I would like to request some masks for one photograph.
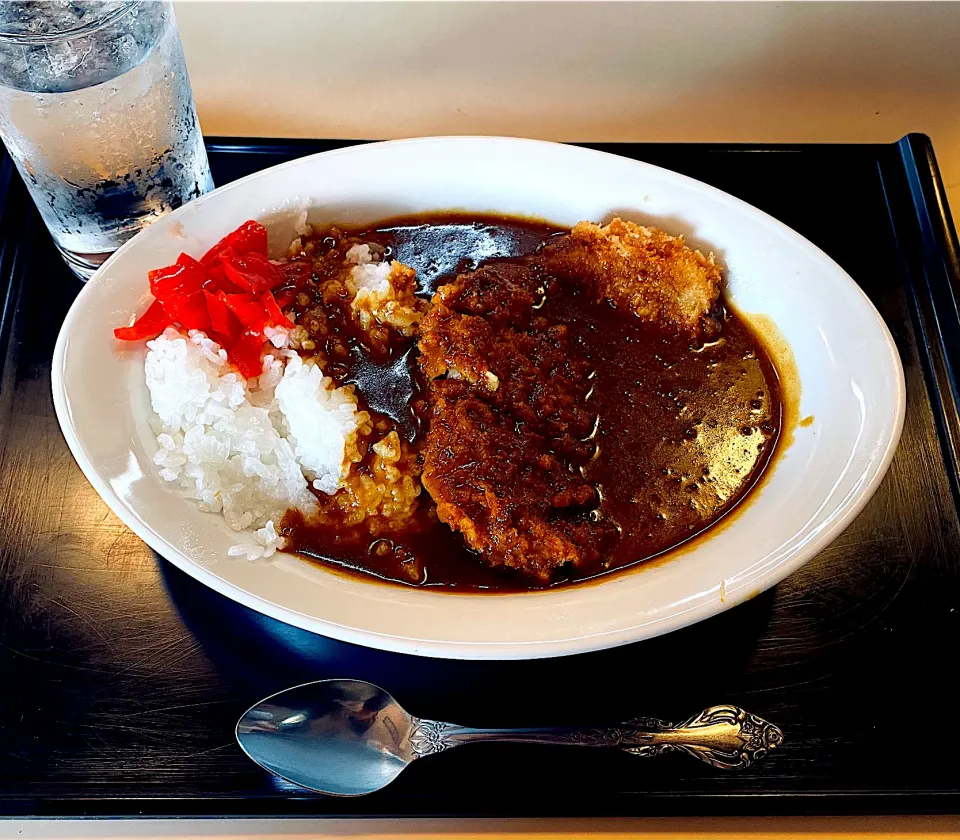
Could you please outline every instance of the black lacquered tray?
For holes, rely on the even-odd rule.
[[[663,638],[603,653],[528,663],[461,663],[426,660],[365,650],[281,625],[224,599],[162,561],[116,519],[91,489],[70,456],[54,416],[48,375],[56,333],[80,285],[64,268],[8,160],[0,157],[0,349],[4,361],[0,397],[0,816],[206,815],[431,816],[580,816],[960,811],[960,775],[950,734],[960,633],[960,435],[956,367],[960,362],[957,242],[929,141],[915,134],[895,144],[796,146],[608,145],[599,148],[667,167],[709,182],[769,212],[822,247],[852,275],[878,307],[896,338],[907,376],[908,408],[902,445],[877,496],[838,541],[775,590],[707,622]],[[251,702],[294,683],[332,676],[367,677],[392,691],[415,714],[480,726],[609,723],[641,714],[677,721],[715,703],[736,703],[782,726],[787,739],[783,748],[745,771],[721,773],[682,756],[641,759],[611,751],[505,745],[472,746],[419,762],[380,794],[358,799],[321,798],[275,781],[244,757],[232,738],[235,719]],[[343,145],[335,142],[210,139],[209,146],[217,184],[298,156]]]

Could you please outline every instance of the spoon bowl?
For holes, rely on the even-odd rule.
[[[415,721],[389,694],[373,684],[356,680],[327,680],[297,686],[267,698],[244,713],[236,727],[237,740],[248,756],[269,771],[292,783],[322,793],[345,796],[358,796],[376,791],[393,781],[414,758],[409,737]]]

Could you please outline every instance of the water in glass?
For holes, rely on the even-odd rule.
[[[8,2],[0,2],[0,133],[60,251],[79,277],[87,278],[112,252],[155,218],[212,189],[213,185],[172,6],[169,0],[52,0],[48,2]]]

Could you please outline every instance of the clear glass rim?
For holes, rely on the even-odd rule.
[[[85,24],[53,33],[33,34],[8,32],[0,27],[0,42],[4,43],[35,46],[42,46],[83,36],[97,31],[115,22],[148,0],[125,0],[116,8],[97,18]],[[152,0],[158,2],[161,0]]]

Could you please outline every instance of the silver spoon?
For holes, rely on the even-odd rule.
[[[638,718],[610,728],[477,729],[444,722],[421,719],[410,715],[385,691],[367,681],[336,679],[308,683],[276,693],[250,708],[237,723],[236,735],[241,748],[258,764],[289,782],[321,793],[353,797],[377,791],[393,781],[413,760],[478,740],[608,747],[617,747],[638,756],[651,756],[674,750],[684,752],[719,768],[744,768],[783,742],[781,729],[732,705],[714,706],[676,726],[651,718]]]

